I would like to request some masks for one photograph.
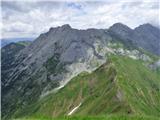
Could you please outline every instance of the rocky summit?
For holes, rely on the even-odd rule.
[[[48,32],[40,34],[31,44],[27,45],[12,43],[2,48],[2,118],[6,119],[23,117],[24,114],[22,114],[25,110],[29,110],[28,115],[36,112],[43,113],[40,108],[45,109],[47,108],[43,106],[39,106],[35,108],[34,104],[46,98],[52,94],[54,105],[57,111],[52,109],[47,115],[51,116],[66,115],[66,113],[72,114],[74,110],[71,110],[72,107],[83,106],[80,110],[80,115],[84,112],[82,108],[84,107],[88,114],[93,113],[97,110],[97,113],[111,113],[109,109],[100,110],[100,108],[95,107],[86,102],[87,97],[81,101],[81,98],[80,98],[73,104],[68,101],[75,99],[66,98],[66,104],[61,103],[64,107],[64,111],[60,111],[58,105],[58,101],[55,99],[62,99],[58,97],[64,94],[59,93],[66,86],[68,86],[67,91],[71,86],[75,91],[81,88],[83,89],[79,91],[85,92],[85,90],[92,93],[86,93],[90,99],[97,100],[97,105],[99,96],[98,92],[105,91],[113,92],[111,99],[107,98],[107,93],[105,96],[109,102],[119,100],[119,105],[121,113],[126,108],[125,113],[133,113],[140,110],[143,114],[143,106],[132,109],[132,105],[134,104],[134,99],[130,96],[128,100],[133,102],[124,102],[126,99],[122,96],[125,96],[123,91],[127,91],[126,94],[130,95],[127,89],[119,89],[122,83],[120,84],[115,82],[117,74],[119,82],[123,77],[123,80],[127,79],[127,75],[132,78],[132,74],[128,73],[124,75],[126,71],[123,66],[119,66],[121,62],[125,65],[125,60],[130,66],[132,61],[137,67],[140,63],[134,61],[142,61],[142,66],[145,72],[139,71],[140,75],[136,73],[139,78],[135,78],[136,82],[132,84],[132,89],[131,94],[136,89],[137,91],[141,91],[141,83],[143,83],[142,77],[142,74],[151,74],[151,77],[147,76],[143,79],[151,82],[154,78],[154,84],[147,82],[145,84],[149,88],[155,86],[155,89],[152,88],[150,92],[155,93],[155,96],[160,96],[158,92],[160,87],[155,84],[159,78],[158,73],[154,68],[159,69],[158,63],[160,56],[160,30],[150,24],[144,24],[134,29],[132,29],[121,23],[116,23],[108,29],[92,29],[80,30],[72,28],[69,24],[53,28],[50,28]],[[75,78],[77,76],[86,72],[87,74],[83,79],[89,80],[90,84],[89,88],[87,87],[79,86],[80,83],[71,83],[73,78],[80,80],[79,77]],[[146,106],[151,103],[160,106],[159,97],[153,97],[153,101],[146,102],[151,96],[143,99]],[[159,108],[152,106],[155,111],[155,115],[158,115]],[[87,108],[80,102],[84,102],[92,108]],[[144,86],[141,94],[148,95],[142,92],[146,92]],[[94,97],[91,95],[97,90],[99,90]],[[83,81],[81,84],[85,86],[89,84]],[[103,82],[107,89],[102,85],[97,82]],[[134,85],[140,86],[140,88],[134,89]],[[104,78],[108,76],[108,84]],[[28,106],[34,109],[32,113]],[[120,56],[120,61],[117,61],[118,57],[113,56]],[[111,90],[110,86],[114,88],[117,91]],[[92,83],[95,87],[97,83],[97,88],[92,87]],[[89,110],[96,108],[94,112]],[[117,71],[121,69],[124,73]],[[80,92],[76,92],[76,94],[83,94]],[[111,107],[109,103],[105,106]],[[74,84],[78,87],[74,89]],[[114,66],[113,64],[117,65],[120,68]],[[69,107],[70,113],[66,107]],[[128,69],[132,71],[128,65]],[[105,77],[101,80],[101,76]],[[48,114],[53,111],[53,114]],[[54,95],[57,93],[61,95]],[[92,76],[98,76],[95,78]],[[90,81],[91,78],[94,81]],[[146,111],[145,114],[150,111]],[[86,90],[93,89],[90,91]],[[100,73],[103,74],[99,76]],[[121,74],[123,74],[121,79]],[[101,87],[102,89],[97,89]],[[140,78],[142,81],[139,81]],[[81,95],[77,96],[82,97]]]

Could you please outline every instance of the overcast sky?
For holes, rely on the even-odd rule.
[[[132,28],[136,27],[141,24],[146,23],[150,23],[156,26],[159,26],[160,18],[159,20],[160,5],[157,0],[131,0],[127,2],[120,0],[103,0],[99,2],[95,0],[94,2],[90,0],[84,2],[80,1],[74,2],[76,0],[68,1],[60,1],[62,2],[50,1],[46,2],[41,0],[37,1],[30,0],[27,2],[22,1],[4,1],[1,3],[2,13],[2,22],[0,23],[0,27],[2,31],[2,38],[7,38],[30,37],[37,37],[40,33],[48,31],[50,27],[54,27],[59,26],[65,24],[70,24],[74,28],[82,29],[91,28],[107,28],[113,24],[117,22],[121,22],[127,25]]]

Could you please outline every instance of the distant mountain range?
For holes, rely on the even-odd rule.
[[[150,24],[144,24],[134,29],[132,29],[121,23],[116,23],[108,29],[94,29],[80,30],[72,28],[71,26],[67,24],[59,27],[52,28],[47,32],[42,34],[28,45],[16,43],[9,44],[2,48],[2,118],[6,120],[10,118],[22,118],[27,117],[31,118],[52,117],[56,117],[68,115],[103,115],[114,114],[116,115],[121,113],[127,115],[150,115],[156,117],[160,117],[159,113],[160,109],[160,67],[159,63],[160,59],[160,30]]]
[[[3,38],[5,39],[1,39],[1,47],[3,47],[8,44],[11,43],[13,43],[21,41],[33,41],[35,39],[33,38]]]

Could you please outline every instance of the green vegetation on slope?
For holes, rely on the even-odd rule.
[[[17,117],[16,118],[28,116],[31,118],[51,117],[67,116],[69,112],[73,110],[77,106],[82,103],[78,109],[73,115],[83,116],[94,115],[99,115],[97,116],[113,114],[118,115],[139,115],[137,116],[144,115],[159,116],[160,110],[160,76],[153,72],[143,65],[141,61],[131,59],[131,58],[119,56],[111,56],[107,63],[103,65],[93,72],[91,74],[87,73],[82,73],[77,76],[70,81],[65,87],[61,89],[56,93],[49,94],[47,97],[41,98],[38,102],[31,105],[23,109],[16,112],[13,117]],[[105,120],[109,120],[108,118],[104,119]],[[116,118],[118,120],[122,120],[120,119]]]
[[[31,41],[20,41],[16,42],[16,44],[23,45],[23,46],[27,46],[31,44]]]
[[[105,116],[101,115],[103,116],[76,116],[68,117],[68,116],[56,118],[47,118],[41,117],[43,118],[36,118],[38,119],[34,118],[28,118],[14,119],[15,120],[159,120],[159,119],[158,117],[148,116],[134,116],[130,115],[132,116],[124,115],[111,115]]]
[[[128,57],[113,57],[113,60],[115,64],[118,75],[117,74],[118,84],[123,91],[126,100],[127,100],[131,107],[133,111],[137,114],[155,115],[158,116],[160,115],[160,76],[152,71],[146,67],[139,61],[127,58]]]

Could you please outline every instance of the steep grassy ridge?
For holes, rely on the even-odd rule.
[[[93,72],[91,74],[87,73],[82,73],[77,76],[70,81],[65,87],[61,89],[56,93],[52,93],[45,97],[40,99],[38,102],[31,105],[26,108],[21,109],[17,111],[13,117],[19,118],[20,117],[40,118],[45,117],[55,117],[66,116],[76,107],[79,105],[81,106],[75,111],[74,111],[73,115],[80,116],[85,116],[89,115],[92,116],[99,115],[97,116],[113,114],[116,115],[134,115],[139,116],[143,115],[160,116],[160,76],[147,68],[142,61],[134,60],[130,58],[122,56],[111,56],[107,63],[103,65]],[[140,119],[142,117],[122,117],[116,118],[115,116],[115,120],[123,120],[127,119],[131,120]],[[110,120],[110,118],[105,117],[101,117],[100,120]],[[84,117],[75,119],[80,120],[90,119]],[[63,118],[65,119],[72,120],[72,118]],[[99,120],[98,117],[94,120]]]

